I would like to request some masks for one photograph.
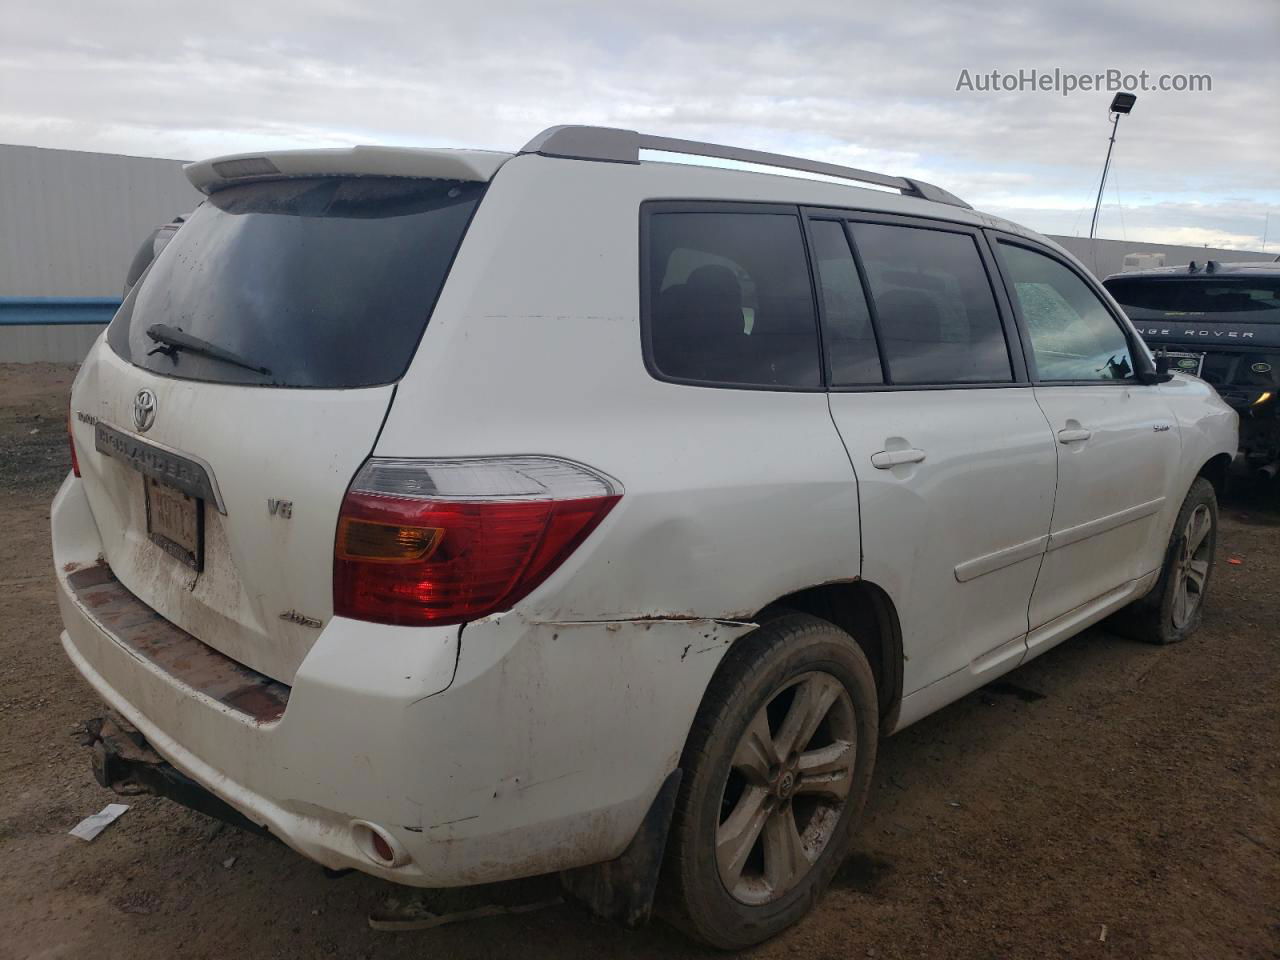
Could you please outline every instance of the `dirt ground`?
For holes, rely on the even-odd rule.
[[[801,925],[753,952],[754,956],[807,958],[1280,957],[1280,490],[1241,485],[1224,506],[1219,559],[1204,626],[1190,642],[1164,649],[1138,645],[1096,628],[885,742],[856,853],[814,913]],[[70,367],[0,365],[0,950],[3,958],[450,957],[707,957],[662,924],[631,933],[593,922],[568,905],[415,933],[376,933],[365,923],[369,911],[395,892],[390,885],[359,874],[335,880],[281,845],[227,828],[161,799],[133,797],[131,810],[91,844],[66,835],[79,820],[117,798],[97,786],[73,731],[101,707],[59,648],[48,539],[48,504],[67,467],[64,427]]]

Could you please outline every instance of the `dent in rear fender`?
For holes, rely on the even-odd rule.
[[[295,676],[294,687],[312,690],[339,688],[347,695],[364,696],[370,700],[408,705],[446,690],[452,682],[458,658],[459,626],[409,627],[376,624],[334,616],[324,627]]]
[[[652,619],[599,622],[531,622],[515,613],[470,623],[462,633],[458,670],[449,691],[414,705],[410,722],[423,757],[449,757],[447,767],[425,763],[413,800],[422,806],[426,838],[450,842],[500,833],[510,836],[509,856],[524,873],[557,870],[613,858],[627,845],[663,780],[678,764],[688,732],[710,679],[734,639],[754,629],[756,624],[709,619]]]

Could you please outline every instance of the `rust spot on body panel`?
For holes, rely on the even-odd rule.
[[[74,579],[73,588],[87,587],[94,586],[114,580],[113,576],[109,568],[100,560],[93,566],[77,571],[74,576],[68,578],[69,582]]]
[[[67,580],[77,601],[90,611],[97,623],[119,643],[153,664],[182,684],[262,723],[274,722],[284,714],[291,688],[224,655],[162,617],[118,582],[106,566],[96,566],[70,574]]]

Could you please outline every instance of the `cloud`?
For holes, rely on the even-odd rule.
[[[1097,0],[1002,7],[970,0],[927,10],[812,0],[801,8],[756,0],[628,4],[569,0],[533,4],[496,0],[482,6],[335,0],[227,0],[211,10],[122,0],[112,2],[25,3],[9,13],[0,43],[0,131],[12,142],[188,158],[243,150],[367,142],[516,148],[547,124],[570,122],[631,126],[675,136],[717,140],[921,177],[1041,230],[1092,207],[1108,132],[1107,93],[956,92],[961,70],[1188,73],[1211,74],[1212,92],[1140,94],[1135,112],[1122,120],[1113,163],[1121,208],[1108,188],[1107,235],[1120,235],[1120,212],[1134,229],[1210,229],[1260,240],[1267,210],[1280,211],[1280,138],[1274,122],[1275,37],[1280,34],[1280,5],[1271,0],[1222,0],[1210,6],[1136,0],[1118,5]],[[1170,223],[1156,207],[1172,203],[1204,221]]]
[[[1235,249],[1252,249],[1257,240],[1256,235],[1233,233],[1224,230],[1193,227],[1157,228],[1147,227],[1128,230],[1128,239],[1156,243]]]

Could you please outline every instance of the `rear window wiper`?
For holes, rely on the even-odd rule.
[[[259,365],[233,352],[166,324],[153,324],[146,329],[147,336],[162,345],[150,350],[147,355],[162,353],[175,360],[178,351],[187,351],[222,361],[267,376],[271,375],[270,369]]]

